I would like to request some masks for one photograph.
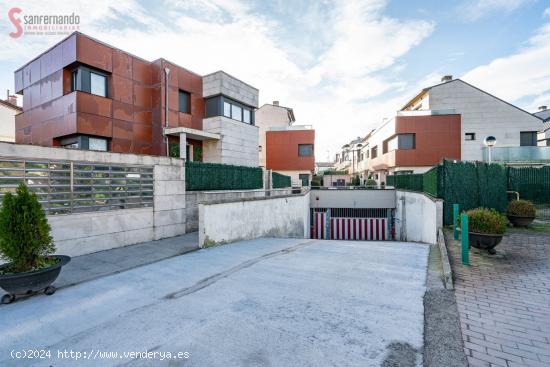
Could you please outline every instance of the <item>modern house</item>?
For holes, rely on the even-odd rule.
[[[209,162],[254,166],[258,166],[258,129],[255,125],[255,110],[258,106],[258,90],[222,71],[203,76],[199,75],[162,58],[152,62],[145,60],[80,33],[75,32],[15,71],[16,93],[23,95],[23,112],[16,117],[15,139],[17,143],[127,153],[173,156]]]
[[[518,154],[532,155],[531,150],[537,149],[537,133],[543,129],[542,119],[459,79],[454,79],[450,76],[445,76],[441,83],[424,89],[410,100],[397,112],[396,116],[386,121],[371,133],[368,139],[369,151],[368,169],[379,182],[384,182],[386,174],[399,174],[422,173],[443,159],[457,159],[475,161],[487,160],[487,149],[484,144],[484,139],[489,135],[497,138],[497,146],[492,148],[493,161],[509,162],[511,155]]]
[[[543,120],[543,127],[542,131],[538,134],[538,146],[550,146],[550,109],[545,105],[539,107],[538,111],[532,114],[538,117]]]
[[[270,104],[265,104],[256,111],[255,122],[259,129],[259,142],[258,151],[260,166],[291,177],[292,185],[308,186],[315,169],[315,158],[314,154],[315,132],[310,125],[294,125],[296,120],[292,108],[281,106],[277,100]]]
[[[0,141],[9,142],[15,142],[15,121],[16,115],[22,112],[22,108],[17,105],[17,100],[15,96],[10,95],[8,90],[7,100],[0,100]]]

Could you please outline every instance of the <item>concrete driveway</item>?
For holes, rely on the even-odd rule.
[[[421,366],[423,339],[423,298],[425,287],[428,246],[414,243],[333,241],[294,239],[258,239],[198,251],[60,290],[53,297],[40,296],[0,308],[0,366],[36,365],[73,366],[89,365],[186,366],[377,366],[383,365]],[[35,349],[43,359],[16,359]]]

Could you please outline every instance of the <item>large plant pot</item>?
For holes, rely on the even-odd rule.
[[[501,241],[503,237],[503,234],[485,234],[481,233],[469,232],[468,235],[469,240],[469,244],[474,247],[479,249],[486,250],[491,254],[495,254],[496,252],[494,249]]]
[[[528,226],[534,221],[535,217],[516,216],[514,215],[507,215],[507,217],[510,222],[514,227],[518,227],[521,226],[526,227]]]
[[[57,279],[62,267],[68,263],[72,259],[68,256],[60,255],[55,255],[51,257],[58,259],[58,263],[50,267],[35,271],[29,272],[6,275],[0,275],[0,287],[9,294],[7,294],[2,297],[2,303],[10,303],[14,301],[15,297],[29,295],[42,291],[48,295],[55,293],[55,287],[50,285]],[[7,264],[0,267],[0,269],[7,267]]]

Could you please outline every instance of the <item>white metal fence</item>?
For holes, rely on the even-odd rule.
[[[0,158],[0,201],[6,192],[13,192],[21,182],[25,182],[31,191],[36,193],[43,207],[48,214],[61,214],[93,211],[122,209],[153,206],[153,166],[100,163],[8,158]]]

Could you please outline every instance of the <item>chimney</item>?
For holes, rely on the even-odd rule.
[[[539,111],[543,111],[547,110],[547,106],[545,105],[543,105],[539,107],[538,108]]]
[[[445,75],[441,78],[441,82],[443,82],[443,83],[451,81],[453,79],[452,75]]]
[[[17,96],[15,95],[10,95],[10,92],[8,88],[7,93],[7,97],[6,102],[10,103],[17,106]]]
[[[274,101],[273,102],[274,107],[275,106],[279,106],[279,102],[280,101],[276,100]]]

